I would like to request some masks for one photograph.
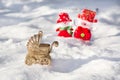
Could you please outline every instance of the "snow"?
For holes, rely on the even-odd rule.
[[[120,5],[119,7],[120,1],[118,0],[78,0],[74,1],[50,0],[1,0],[0,3],[0,80],[120,80],[120,10]],[[57,37],[57,33],[55,31],[58,25],[56,24],[56,20],[59,12],[61,11],[65,11],[69,13],[71,18],[72,19],[76,19],[76,15],[80,12],[82,8],[86,8],[94,10],[99,7],[99,12],[96,17],[96,19],[97,17],[99,22],[92,25],[92,34],[93,34],[91,42],[88,44],[74,38],[63,38]],[[41,30],[45,33],[44,34],[42,42],[51,43],[55,40],[59,41],[59,47],[53,49],[52,53],[51,51],[52,62],[51,66],[43,66],[36,64],[37,65],[28,66],[24,63],[25,57],[27,53],[26,44],[31,35],[36,34],[36,33]],[[73,22],[71,24],[75,30],[76,27]]]

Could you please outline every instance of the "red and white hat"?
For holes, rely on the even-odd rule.
[[[81,14],[78,14],[78,18],[92,23],[96,23],[97,21],[97,19],[94,19],[96,14],[96,12],[91,10],[85,9],[83,9]]]
[[[68,13],[65,13],[63,12],[59,14],[59,20],[58,18],[57,23],[65,23],[66,25],[67,22],[71,22],[72,21],[69,17]]]

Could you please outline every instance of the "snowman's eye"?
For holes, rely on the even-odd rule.
[[[84,22],[80,23],[84,26],[88,25]]]

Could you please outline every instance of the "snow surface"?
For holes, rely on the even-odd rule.
[[[118,0],[0,0],[0,80],[120,80],[120,5],[120,1]],[[92,29],[92,33],[93,35],[90,44],[86,44],[79,40],[72,38],[62,38],[55,36],[58,34],[55,32],[56,26],[57,28],[56,22],[57,16],[59,12],[64,11],[68,12],[70,15],[72,19],[76,19],[76,15],[80,12],[82,8],[86,8],[94,10],[99,7],[99,12],[97,16],[95,17],[99,19],[99,23],[93,24]],[[52,65],[50,66],[45,66],[37,65],[28,66],[24,64],[25,57],[27,53],[26,46],[27,41],[30,36],[38,32],[41,29],[44,33],[43,42],[51,43],[55,40],[59,41],[59,46],[58,48],[54,48],[51,54],[52,60]],[[76,27],[72,22],[72,24],[74,28]]]

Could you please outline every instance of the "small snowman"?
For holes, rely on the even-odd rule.
[[[68,13],[63,12],[59,14],[59,19],[58,17],[57,24],[60,26],[55,30],[58,32],[58,36],[63,37],[72,37],[73,31],[72,25],[71,27],[70,24],[71,20],[72,21],[69,17]]]
[[[78,14],[77,24],[76,22],[74,23],[78,26],[77,27],[74,32],[74,37],[78,39],[80,39],[84,41],[90,41],[92,34],[91,33],[91,29],[92,23],[96,23],[97,21],[98,20],[94,19],[96,14],[97,13],[91,10],[85,9],[83,9],[81,14]]]

